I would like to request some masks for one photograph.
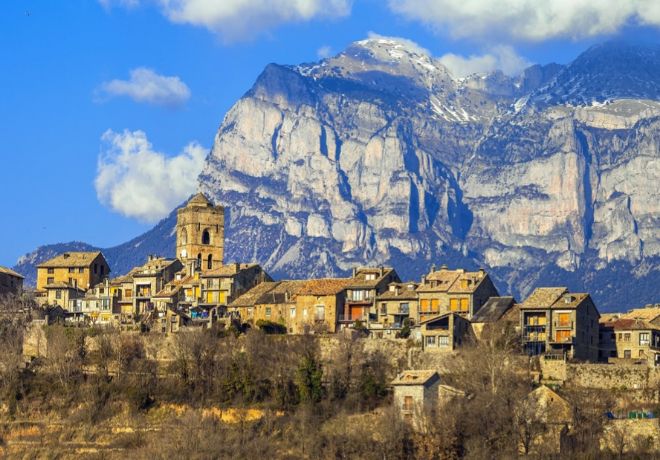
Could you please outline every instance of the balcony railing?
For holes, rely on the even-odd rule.
[[[550,342],[553,343],[566,344],[570,344],[574,342],[574,337],[572,336],[552,336]]]
[[[523,340],[527,342],[545,342],[547,337],[548,336],[544,333],[529,333],[523,335]]]
[[[338,317],[338,321],[341,322],[351,322],[360,321],[364,322],[368,320],[368,315],[359,315],[357,316],[353,315],[354,316],[348,315],[339,315]]]
[[[557,321],[553,322],[553,327],[556,329],[573,329],[574,327],[574,322],[572,321]]]

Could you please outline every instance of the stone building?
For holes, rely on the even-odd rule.
[[[39,291],[44,294],[39,296],[38,301],[41,305],[54,306],[60,306],[64,309],[68,308],[71,300],[81,298],[85,295],[85,290],[79,287],[63,282],[54,282],[44,286],[43,291]]]
[[[404,420],[412,424],[416,429],[420,428],[426,415],[432,415],[433,411],[437,410],[440,381],[440,376],[435,370],[406,370],[399,374],[391,383],[393,390],[393,399],[394,405],[398,410]]]
[[[335,279],[316,279],[306,281],[298,292],[295,299],[295,306],[290,307],[287,323],[287,328],[290,333],[305,333],[313,330],[333,333],[337,331],[339,315],[344,311],[346,288],[353,280],[345,278]]]
[[[520,322],[523,335],[523,341],[526,352],[531,355],[549,354],[561,357],[589,361],[597,361],[599,354],[599,319],[600,315],[588,293],[570,293],[566,287],[556,287],[554,288],[537,288],[520,306]]]
[[[153,302],[152,297],[162,290],[166,284],[173,280],[177,272],[184,268],[178,259],[169,259],[153,256],[148,257],[147,263],[131,272],[131,276],[133,280],[133,297],[132,312],[133,318],[153,311],[155,306]]]
[[[109,275],[110,269],[103,255],[99,250],[94,252],[66,252],[38,265],[37,270],[37,291],[43,291],[46,285],[52,285],[56,283],[63,283],[86,290],[96,285]]]
[[[412,335],[415,339],[421,342],[424,351],[435,352],[445,352],[452,351],[461,346],[470,336],[470,322],[462,316],[454,312],[440,315],[424,321],[414,328]]]
[[[228,305],[228,313],[239,318],[241,322],[254,325],[258,315],[255,315],[255,307],[259,302],[262,296],[273,290],[280,282],[267,281],[258,284],[251,289],[241,295]],[[270,313],[272,317],[272,309]]]
[[[117,305],[120,313],[120,321],[126,322],[134,316],[134,307],[133,303],[134,285],[133,275],[135,268],[125,275],[110,280],[110,287],[112,295],[116,298]]]
[[[348,284],[346,294],[346,301],[344,306],[344,310],[340,316],[339,321],[342,326],[347,326],[352,325],[357,321],[361,321],[367,326],[373,317],[376,321],[376,297],[388,289],[388,285],[393,282],[401,282],[400,278],[393,268],[383,267],[361,267],[354,268],[351,280]]]
[[[510,324],[514,327],[517,326],[518,317],[510,320],[507,314],[514,306],[516,302],[513,297],[492,297],[472,316],[471,323],[472,332],[476,339],[480,339],[487,328],[496,328],[500,330],[506,327],[506,323],[515,321],[516,324]]]
[[[6,294],[10,294],[19,295],[22,293],[24,277],[18,273],[6,267],[0,266],[0,295]]]
[[[419,321],[421,322],[438,315],[450,312],[454,312],[469,319],[484,305],[489,298],[500,296],[488,274],[483,270],[472,272],[467,272],[463,269],[450,270],[444,265],[438,270],[432,268],[430,273],[423,277],[417,289],[419,301]]]
[[[238,297],[261,282],[268,281],[272,281],[271,277],[257,264],[250,264],[230,263],[214,269],[202,272],[200,275],[201,285],[201,291],[199,305],[218,306],[223,306],[225,307]]]
[[[107,279],[86,291],[85,295],[81,297],[69,299],[67,306],[69,314],[69,319],[74,322],[83,323],[93,325],[106,325],[113,324],[118,321],[121,310],[116,296],[111,286],[110,281]]]
[[[402,328],[405,320],[408,319],[411,326],[419,322],[417,294],[416,289],[419,285],[414,282],[408,282],[404,283],[390,283],[387,290],[378,296],[376,300],[377,306],[377,323],[381,324],[384,330],[391,329],[397,330]]]
[[[660,327],[641,319],[621,318],[606,322],[601,322],[601,341],[600,345],[601,353],[601,360],[606,357],[609,362],[626,361],[643,361],[652,366],[660,365]]]
[[[197,193],[186,205],[177,211],[176,242],[176,256],[186,267],[191,262],[196,264],[201,271],[213,270],[222,266],[224,255],[224,221],[225,215],[223,206],[215,206],[201,193]]]

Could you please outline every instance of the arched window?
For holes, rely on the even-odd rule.
[[[187,231],[185,228],[181,230],[180,237],[180,244],[183,245],[187,244]]]
[[[211,270],[213,267],[213,263],[212,256],[213,255],[209,254],[207,260],[207,269]]]
[[[211,244],[210,243],[210,234],[207,228],[203,231],[202,238],[202,244],[207,245]]]
[[[197,268],[201,268],[202,260],[202,256],[200,252],[197,257]]]

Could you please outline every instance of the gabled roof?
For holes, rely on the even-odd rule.
[[[611,327],[615,330],[656,330],[660,329],[659,327],[652,324],[646,321],[639,319],[621,318],[607,323],[607,327]]]
[[[377,296],[377,300],[417,300],[417,294],[416,289],[419,283],[413,282],[403,282],[401,283],[390,283],[388,286],[388,290]],[[410,285],[413,288],[409,288]]]
[[[566,287],[543,287],[541,288],[536,288],[532,293],[522,304],[522,308],[550,308],[562,295],[568,291]]]
[[[396,386],[409,385],[425,385],[440,379],[438,372],[434,370],[406,370],[397,375],[397,377],[390,384]]]
[[[99,251],[95,251],[93,252],[66,252],[58,255],[38,265],[38,268],[51,268],[74,267],[89,267],[98,256],[103,254]]]
[[[250,307],[254,306],[261,296],[266,293],[275,288],[280,282],[263,282],[258,284],[234,300],[229,306],[232,307]]]
[[[358,267],[355,274],[346,288],[369,289],[374,289],[381,283],[383,279],[392,273],[395,269],[388,267]],[[367,275],[375,275],[375,279],[369,280],[367,279]]]
[[[80,292],[85,292],[85,290],[79,287],[70,285],[68,283],[64,282],[53,282],[55,283],[51,283],[44,286],[44,289],[48,290],[49,289],[65,289],[74,290]]]
[[[24,279],[24,276],[23,276],[9,268],[2,266],[0,266],[0,273],[6,274],[14,277],[18,277],[19,278]]]
[[[212,204],[209,199],[208,199],[204,193],[199,192],[195,195],[188,201],[187,206],[212,206]]]
[[[322,279],[317,279],[307,280],[303,286],[298,290],[298,295],[309,295],[318,296],[335,295],[340,293],[345,290],[348,285],[353,281],[349,278],[324,278]]]
[[[472,317],[471,322],[476,323],[491,323],[500,320],[509,309],[513,307],[515,300],[513,297],[490,297],[487,301]]]
[[[264,293],[257,299],[256,304],[278,304],[292,302],[295,298],[295,297],[303,287],[307,280],[290,280],[286,281],[281,281],[273,288]]]
[[[626,313],[620,315],[621,318],[630,319],[641,319],[647,321],[652,321],[660,317],[660,307],[654,307],[647,307],[634,309],[630,310]]]
[[[418,292],[433,292],[462,293],[473,293],[488,276],[484,271],[468,272],[462,269],[450,270],[444,266],[438,270],[433,271],[424,277],[424,281],[417,289]]]
[[[156,258],[150,258],[145,264],[140,267],[136,268],[132,275],[133,277],[144,276],[150,276],[155,275],[169,267],[174,264],[178,262],[180,263],[178,259],[168,259],[161,257]]]

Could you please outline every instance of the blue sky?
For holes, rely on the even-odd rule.
[[[5,195],[0,232],[0,265],[13,266],[19,256],[43,244],[76,240],[104,247],[119,244],[150,228],[164,211],[144,209],[136,198],[129,208],[113,205],[112,199],[137,188],[124,187],[130,180],[141,181],[147,173],[122,170],[119,158],[128,151],[160,171],[141,183],[144,188],[158,182],[154,194],[167,197],[164,207],[186,194],[194,181],[195,168],[211,146],[215,132],[228,108],[248,89],[268,62],[293,64],[318,60],[320,55],[339,52],[351,42],[365,38],[370,32],[411,39],[438,57],[451,53],[470,58],[463,65],[515,68],[526,62],[568,62],[591,44],[617,36],[659,42],[660,6],[645,0],[623,2],[549,1],[547,7],[531,0],[506,0],[493,8],[494,0],[440,0],[425,2],[418,0],[272,0],[268,2],[241,0],[14,0],[3,3],[0,18],[0,97],[0,179]],[[169,182],[177,163],[166,163],[176,157],[192,165],[188,179],[178,189]],[[99,191],[99,157],[105,170]]]

